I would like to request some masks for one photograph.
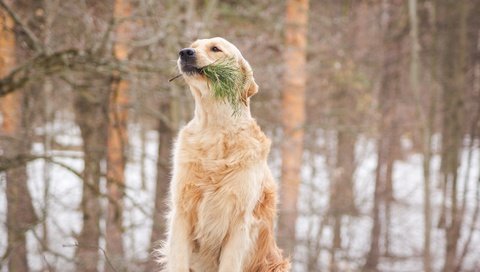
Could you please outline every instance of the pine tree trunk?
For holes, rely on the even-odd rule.
[[[26,232],[38,221],[32,203],[32,199],[27,185],[28,179],[26,165],[22,165],[6,171],[6,187],[7,211],[7,219],[6,224],[8,240],[7,239],[8,265],[8,271],[29,271],[27,256],[27,249]],[[27,112],[28,103],[25,103],[29,97],[25,97],[21,91],[17,91],[6,96],[0,99],[0,114],[3,120],[1,124],[0,130],[6,139],[1,141],[0,148],[2,151],[2,156],[9,157],[13,157],[19,155],[28,155],[30,151],[30,138],[28,132],[29,127],[25,116]],[[0,77],[5,75],[15,66],[15,57],[18,53],[16,49],[17,45],[16,38],[14,32],[14,24],[12,19],[0,8]]]
[[[118,79],[112,86],[112,91],[110,95],[109,108],[109,117],[107,145],[107,190],[109,197],[107,212],[107,218],[106,241],[107,252],[112,263],[116,268],[126,267],[126,263],[124,259],[123,236],[124,230],[122,225],[124,204],[123,200],[125,183],[126,150],[128,143],[127,119],[128,115],[128,82],[123,79]],[[126,44],[129,37],[129,23],[123,22],[118,27],[116,33],[116,41],[114,45],[114,51],[115,57],[119,60],[126,60],[128,56],[128,49]],[[115,2],[114,17],[121,20],[131,15],[131,8],[129,0],[116,0]],[[104,267],[107,272],[111,269],[108,265]]]
[[[284,136],[282,147],[282,183],[280,201],[281,208],[280,213],[278,234],[280,247],[284,249],[287,255],[293,256],[295,245],[295,224],[297,217],[297,205],[298,195],[301,179],[301,172],[305,118],[306,61],[307,31],[307,24],[309,7],[308,0],[287,0],[285,27],[285,64],[283,98],[283,115],[282,119]]]

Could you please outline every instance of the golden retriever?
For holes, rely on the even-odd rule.
[[[283,257],[274,239],[274,223],[276,215],[276,184],[267,165],[267,158],[270,147],[270,140],[266,137],[250,114],[249,98],[257,92],[258,87],[254,80],[251,67],[236,47],[225,39],[217,38],[196,40],[191,46],[180,51],[178,65],[195,99],[195,108],[194,117],[179,133],[174,149],[174,159],[173,174],[170,190],[170,207],[167,240],[160,250],[162,256],[161,260],[167,272],[217,272],[271,272],[289,271],[290,262]],[[208,81],[201,71],[202,67],[226,57],[234,59],[245,76],[244,85],[242,89],[240,109],[235,114],[231,105],[214,97]]]

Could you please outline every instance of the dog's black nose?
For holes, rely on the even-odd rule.
[[[179,51],[179,56],[183,59],[190,58],[195,56],[195,50],[192,48],[185,48]]]

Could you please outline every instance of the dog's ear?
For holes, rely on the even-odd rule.
[[[245,93],[247,98],[252,96],[256,94],[258,91],[258,86],[253,77],[253,75],[251,78],[247,79],[247,85],[246,87],[247,89]]]
[[[248,98],[254,95],[258,92],[258,86],[253,76],[253,72],[251,67],[247,61],[243,58],[241,58],[240,63],[241,68],[242,72],[245,76],[245,90],[243,94],[242,93],[242,98],[245,102],[247,98]]]

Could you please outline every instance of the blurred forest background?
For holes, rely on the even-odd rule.
[[[0,271],[156,271],[150,252],[165,231],[164,204],[169,182],[171,145],[176,133],[192,116],[193,100],[183,80],[167,81],[178,73],[176,66],[177,52],[199,37],[223,36],[237,45],[252,65],[260,91],[252,100],[252,113],[273,142],[270,163],[279,184],[281,201],[277,240],[294,262],[293,271],[480,271],[480,0],[310,0],[269,1],[265,0],[74,0],[0,0]]]

